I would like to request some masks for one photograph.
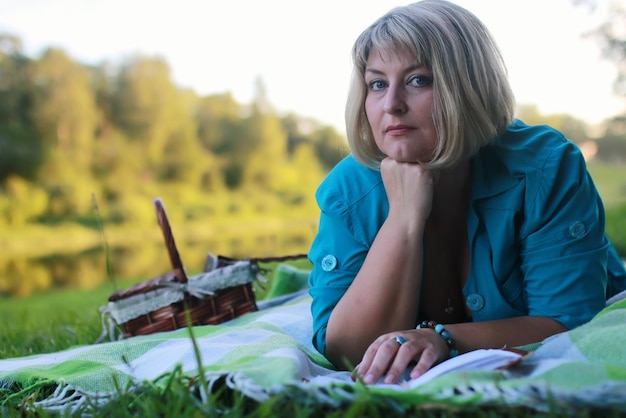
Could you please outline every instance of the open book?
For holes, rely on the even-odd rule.
[[[445,361],[435,366],[416,379],[410,379],[401,385],[413,388],[423,384],[437,377],[450,372],[465,370],[492,370],[509,367],[520,361],[527,353],[522,350],[506,349],[479,349],[462,354]]]
[[[456,371],[471,370],[489,370],[504,369],[512,366],[519,362],[530,353],[521,350],[506,348],[501,349],[479,349],[462,354],[447,360],[435,366],[416,379],[411,379],[409,377],[412,366],[408,368],[398,383],[392,384],[383,384],[384,374],[376,384],[392,389],[402,390],[411,389],[428,382],[439,376]],[[341,382],[347,382],[354,383],[351,372],[336,372],[329,375],[315,377],[310,382],[319,385],[326,385]]]

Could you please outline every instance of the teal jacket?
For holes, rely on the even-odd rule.
[[[626,288],[626,274],[624,266],[605,234],[605,222],[603,205],[579,148],[557,131],[547,126],[530,126],[516,120],[494,144],[483,147],[472,161],[472,193],[467,219],[470,248],[470,271],[463,289],[466,304],[473,314],[472,321],[482,321],[524,316],[543,316],[552,318],[570,329],[586,322],[605,306],[606,299]],[[318,188],[316,196],[321,213],[318,233],[309,251],[309,258],[313,266],[309,279],[313,321],[313,343],[321,353],[325,352],[327,322],[334,307],[346,291],[361,267],[378,231],[387,217],[388,203],[380,172],[361,165],[351,155],[338,163]]]

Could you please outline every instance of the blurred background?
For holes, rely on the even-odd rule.
[[[171,270],[152,202],[157,196],[164,200],[183,262],[191,274],[199,272],[208,252],[234,257],[273,256],[307,252],[317,226],[318,210],[314,197],[316,187],[331,168],[348,153],[342,120],[351,67],[349,55],[352,42],[365,27],[392,7],[409,2],[356,0],[311,2],[278,0],[257,1],[61,0],[0,0],[0,297],[24,296],[64,288],[92,288],[112,278],[147,279]],[[621,255],[626,256],[626,26],[625,1],[608,0],[456,0],[486,22],[498,42],[507,63],[519,106],[517,115],[528,123],[547,123],[559,129],[582,148],[611,218],[607,228]]]

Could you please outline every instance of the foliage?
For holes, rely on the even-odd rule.
[[[562,114],[542,115],[536,105],[520,105],[517,111],[517,116],[526,123],[530,125],[536,125],[543,124],[548,125],[560,131],[566,137],[577,144],[581,144],[591,139],[587,131],[588,128],[585,122],[570,115]]]
[[[0,122],[0,174],[0,182],[11,174],[30,179],[34,177],[36,169],[41,162],[43,150],[29,128],[31,117],[30,111],[31,101],[27,90],[30,67],[30,61],[21,54],[22,43],[20,39],[14,36],[0,34]]]
[[[0,38],[0,163],[0,200],[7,199],[9,186],[25,182],[25,189],[44,190],[47,199],[38,199],[37,213],[27,213],[20,218],[6,204],[0,205],[0,222],[13,225],[32,221],[86,216],[91,212],[90,195],[96,194],[109,220],[118,223],[145,223],[142,211],[135,209],[141,199],[159,196],[171,201],[181,187],[185,196],[253,189],[276,195],[284,194],[285,183],[291,184],[297,170],[308,172],[298,187],[311,194],[325,173],[319,166],[327,169],[347,153],[344,139],[329,127],[307,119],[307,133],[301,130],[300,118],[294,115],[280,116],[270,107],[260,80],[257,87],[257,96],[251,105],[240,105],[228,94],[200,97],[193,91],[181,89],[172,82],[169,66],[162,58],[136,55],[114,66],[105,63],[94,67],[82,66],[61,50],[49,48],[39,58],[31,59],[22,55],[20,38],[3,34]],[[292,161],[300,147],[311,147],[317,151],[307,160]],[[163,190],[172,191],[172,196],[164,195]]]
[[[616,117],[609,121],[606,132],[603,138],[598,141],[597,157],[602,160],[614,164],[626,164],[626,117]]]
[[[0,195],[0,212],[4,214],[4,219],[0,218],[0,225],[4,224],[10,226],[21,225],[38,217],[46,210],[49,201],[49,197],[45,190],[37,185],[29,182],[21,177],[14,175],[6,177],[4,193]]]

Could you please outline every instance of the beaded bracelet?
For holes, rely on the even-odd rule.
[[[427,328],[432,329],[443,338],[446,343],[449,350],[449,356],[454,357],[459,354],[456,348],[456,341],[452,337],[449,331],[445,329],[444,325],[436,323],[435,321],[424,321],[418,325],[415,329],[422,329]]]

